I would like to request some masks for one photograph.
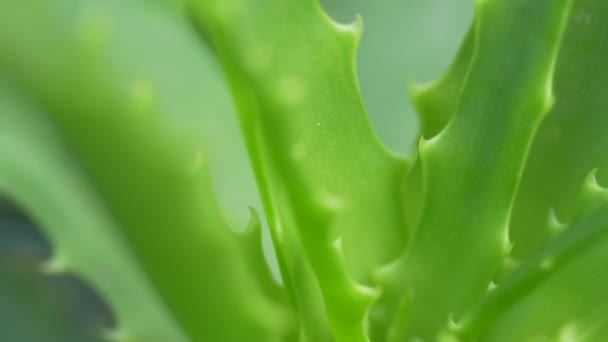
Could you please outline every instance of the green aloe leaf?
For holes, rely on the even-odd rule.
[[[504,281],[506,292],[494,297],[509,299],[513,304],[506,313],[502,315],[494,327],[488,324],[479,324],[487,330],[484,338],[492,341],[533,340],[551,340],[600,341],[602,335],[598,335],[605,327],[605,309],[608,305],[606,284],[605,267],[607,260],[605,251],[608,245],[608,191],[597,183],[595,170],[586,177],[571,223],[567,225],[561,224],[561,230],[556,237],[533,258],[521,267],[522,272],[516,272]],[[478,317],[488,318],[481,312]],[[521,291],[518,295],[510,290]],[[502,289],[500,284],[494,291]],[[520,299],[509,298],[514,295]],[[517,280],[511,282],[512,277]]]
[[[133,341],[327,341],[601,341],[608,330],[608,294],[604,275],[608,230],[608,172],[606,118],[602,110],[606,93],[605,41],[607,3],[599,0],[475,0],[475,21],[466,34],[455,29],[442,39],[462,46],[444,76],[431,83],[411,83],[409,91],[420,122],[419,143],[411,159],[386,149],[379,136],[400,151],[416,125],[375,130],[372,123],[401,111],[394,103],[406,102],[407,77],[424,81],[432,76],[427,66],[443,64],[453,54],[441,53],[416,63],[436,38],[423,36],[459,25],[437,23],[451,15],[464,26],[469,8],[454,1],[432,20],[421,14],[445,0],[372,2],[331,0],[23,0],[0,2],[0,195],[17,204],[40,226],[52,247],[52,257],[39,268],[50,276],[71,275],[89,284],[114,312],[117,327],[99,338]],[[362,17],[341,25],[329,17],[351,6],[369,17],[370,33],[364,37]],[[362,99],[370,100],[370,121]],[[410,35],[397,47],[400,33]],[[408,61],[399,68],[392,59]]]
[[[530,154],[530,156],[514,208],[511,227],[511,234],[515,243],[513,252],[516,258],[522,259],[539,249],[550,234],[543,224],[548,209],[553,207],[558,216],[564,220],[569,220],[574,213],[578,191],[588,170],[599,167],[601,173],[606,171],[608,164],[608,117],[605,110],[607,91],[604,85],[608,79],[608,66],[603,61],[608,52],[608,46],[604,38],[608,33],[608,5],[605,1],[585,0],[575,2],[565,35],[563,47],[557,61],[554,85],[556,100],[555,106],[542,125]]]
[[[502,282],[489,290],[488,294],[475,306],[455,322],[453,329],[461,338],[466,339],[477,337],[482,330],[492,326],[497,317],[501,317],[513,305],[521,301],[538,287],[551,282],[550,278],[567,268],[569,263],[588,252],[596,244],[608,235],[608,211],[605,206],[608,202],[608,192],[597,183],[595,170],[588,175],[581,192],[579,199],[576,217],[569,225],[556,221],[554,217],[550,216],[547,226],[553,230],[555,236],[553,241],[546,245],[539,253],[522,265]],[[542,329],[538,326],[551,322],[543,318],[541,324],[536,323],[531,335],[541,335]],[[573,313],[562,310],[558,316],[572,318]],[[530,318],[531,322],[537,320]],[[586,261],[591,264],[595,262]]]
[[[548,209],[553,207],[560,217],[567,218],[573,214],[576,195],[588,169],[600,167],[598,178],[602,179],[608,162],[604,152],[608,148],[604,110],[604,87],[600,86],[606,80],[606,69],[600,61],[606,53],[606,45],[602,38],[607,26],[604,14],[607,8],[603,1],[576,1],[570,17],[562,48],[559,53],[555,72],[554,89],[556,103],[541,126],[534,141],[514,206],[511,225],[511,236],[515,243],[513,254],[520,259],[529,256],[541,247],[549,235],[544,222]],[[448,121],[455,109],[473,50],[472,34],[470,33],[463,44],[455,62],[443,78],[427,85],[417,85],[412,88],[412,94],[422,122],[422,132],[429,138],[436,134]]]
[[[428,140],[422,139],[419,150],[424,188],[424,208],[412,240],[407,250],[399,260],[385,270],[383,276],[390,290],[383,305],[395,305],[403,294],[389,338],[398,340],[404,336],[434,339],[451,313],[459,313],[483,294],[498,265],[509,251],[510,244],[507,231],[511,205],[530,145],[540,123],[552,104],[551,92],[553,68],[569,6],[569,1],[547,1],[531,3],[527,1],[490,1],[477,1],[476,36],[476,48],[455,114],[442,132]],[[526,27],[531,33],[522,40],[512,31],[514,27]],[[453,266],[455,261],[477,271],[473,274],[463,273]],[[450,284],[450,290],[435,285],[439,283]],[[413,295],[413,300],[404,300]]]
[[[442,70],[448,66],[463,36],[466,32],[472,16],[473,0],[374,0],[323,0],[321,2],[330,14],[341,22],[349,22],[358,14],[364,18],[365,28],[358,54],[358,72],[363,98],[370,115],[370,119],[380,138],[391,148],[401,152],[410,152],[415,142],[418,127],[425,125],[424,121],[419,123],[415,121],[420,112],[417,103],[406,96],[407,82],[411,80],[426,82],[437,78]]]
[[[61,166],[68,169],[56,171],[59,177],[69,177],[74,168],[82,173],[95,204],[107,210],[107,216],[96,218],[93,213],[82,213],[82,219],[92,220],[97,225],[108,221],[113,227],[93,227],[84,233],[94,236],[105,234],[119,240],[122,236],[150,281],[148,288],[161,293],[161,298],[189,338],[221,340],[274,340],[287,334],[290,321],[279,304],[265,297],[238,248],[238,241],[223,222],[211,190],[205,157],[198,138],[189,129],[180,129],[179,123],[167,121],[160,115],[150,88],[136,80],[129,88],[122,84],[103,49],[107,32],[104,17],[92,17],[81,30],[72,31],[70,25],[62,24],[55,15],[63,8],[33,0],[12,4],[3,3],[1,8],[16,18],[28,17],[38,25],[26,28],[20,20],[5,20],[1,31],[2,67],[9,80],[25,91],[43,107],[42,122],[55,126],[72,162]],[[144,332],[138,324],[140,311],[145,306],[128,302],[130,291],[137,293],[137,272],[131,270],[127,258],[117,255],[116,265],[124,264],[131,279],[123,274],[102,278],[104,273],[88,263],[76,248],[86,249],[87,244],[80,240],[59,248],[57,256],[49,265],[50,270],[63,270],[63,264],[77,258],[87,266],[77,266],[96,275],[88,277],[93,285],[100,288],[121,319],[120,337]],[[71,205],[88,195],[77,193],[81,187],[63,181],[45,186],[67,185],[52,192],[44,191],[44,199],[35,198],[36,177],[18,178],[22,168],[34,171],[42,169],[31,165],[6,165],[6,171],[14,174],[6,187],[30,187],[9,191],[19,202],[48,213],[60,195]],[[160,340],[182,340],[175,332],[159,323],[162,334],[154,335]],[[62,234],[59,222],[45,222],[45,229],[64,238],[72,236],[67,232]],[[5,153],[5,157],[27,154],[29,145],[25,143],[17,153]],[[125,289],[115,282],[120,278],[135,287]],[[6,136],[10,148],[16,143],[10,134]],[[75,222],[72,229],[87,227],[83,222]],[[107,244],[119,247],[121,243],[113,241]],[[56,167],[51,161],[42,168]],[[140,300],[153,305],[154,300]],[[10,32],[21,32],[18,38]],[[42,62],[35,57],[46,56]],[[55,209],[53,213],[69,212]],[[237,328],[227,328],[238,322]],[[90,252],[99,257],[104,254]]]
[[[0,117],[0,190],[26,209],[44,229],[53,246],[54,256],[42,269],[47,272],[76,274],[92,285],[111,305],[127,339],[158,341],[174,340],[179,341],[185,340],[183,333],[149,284],[148,280],[121,236],[116,234],[117,227],[79,170],[64,162],[71,158],[57,133],[49,123],[44,114],[19,92],[3,83],[0,94],[3,113]],[[137,308],[147,307],[143,316]],[[106,254],[109,249],[112,253]]]
[[[359,38],[360,22],[345,27],[331,22],[315,1],[287,3],[276,1],[229,3],[217,1],[196,1],[194,7],[196,17],[203,31],[208,33],[233,84],[236,99],[240,101],[241,120],[254,165],[258,165],[258,184],[279,190],[285,188],[293,217],[293,226],[284,226],[285,230],[296,228],[324,296],[330,322],[338,340],[366,340],[363,321],[372,297],[354,283],[354,279],[366,282],[374,269],[399,253],[405,244],[406,234],[400,212],[400,194],[398,184],[406,169],[405,162],[387,152],[372,132],[360,99],[355,72],[354,54]],[[283,13],[282,20],[270,20],[269,13]],[[264,162],[268,170],[259,170]],[[234,29],[237,20],[241,29]],[[353,314],[343,316],[349,309]]]
[[[430,139],[441,131],[449,121],[456,110],[463,90],[463,85],[467,76],[475,48],[475,43],[476,33],[475,26],[472,26],[466,36],[454,61],[445,75],[438,80],[427,84],[417,84],[415,83],[410,86],[410,92],[420,118],[421,126],[421,133],[426,139]]]

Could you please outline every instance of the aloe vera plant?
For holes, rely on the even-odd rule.
[[[53,256],[41,266],[41,271],[52,275],[73,274],[88,283],[111,308],[117,324],[103,335],[113,341],[601,341],[608,337],[608,274],[608,191],[601,184],[608,182],[608,117],[604,110],[608,92],[608,2],[601,0],[475,0],[475,17],[449,70],[434,83],[411,83],[409,91],[421,124],[415,152],[403,156],[384,146],[370,125],[358,84],[356,56],[363,29],[362,17],[347,25],[334,22],[316,0],[186,0],[180,1],[0,0],[0,193],[31,216],[50,240]],[[222,192],[215,190],[218,178],[232,185],[223,189],[242,199],[238,207],[247,211],[246,183],[238,171],[248,165],[226,165],[222,154],[246,151],[263,210],[249,209],[249,225],[240,228],[221,205]],[[227,100],[217,87],[224,79],[231,92],[243,140],[222,135],[216,118]],[[138,48],[156,45],[156,38],[166,43],[155,55],[141,55]],[[185,72],[166,61],[168,56],[175,62],[197,66]],[[262,246],[266,223],[272,246]],[[222,172],[214,172],[214,163],[223,164]]]

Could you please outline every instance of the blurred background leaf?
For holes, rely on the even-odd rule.
[[[0,198],[0,337],[2,341],[36,342],[91,341],[101,341],[101,334],[104,328],[109,328],[113,326],[112,316],[110,311],[91,289],[78,279],[70,276],[47,276],[39,272],[40,265],[51,256],[51,249],[45,238],[29,219],[8,201]]]

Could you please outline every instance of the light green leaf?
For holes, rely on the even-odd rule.
[[[354,281],[368,282],[373,270],[400,253],[405,244],[406,232],[400,211],[401,207],[399,184],[406,169],[406,163],[388,152],[372,132],[362,105],[355,73],[355,53],[360,33],[360,20],[350,25],[338,25],[330,21],[315,0],[297,2],[273,1],[194,1],[197,22],[210,37],[227,72],[240,105],[241,120],[260,187],[269,186],[274,193],[286,191],[284,196],[293,215],[294,226],[284,226],[285,231],[296,228],[321,289],[336,340],[358,341],[366,340],[363,321],[372,296],[357,285]],[[270,206],[267,196],[264,205]]]
[[[553,68],[563,27],[567,17],[569,1],[510,1],[489,0],[477,1],[476,34],[476,48],[455,114],[442,132],[429,140],[421,140],[420,153],[424,194],[424,205],[420,220],[408,249],[398,261],[385,270],[386,283],[389,289],[383,302],[385,306],[398,305],[395,322],[389,336],[406,336],[434,340],[451,313],[458,314],[484,294],[495,270],[510,248],[507,231],[511,205],[531,142],[542,119],[552,104],[551,89]],[[398,304],[402,294],[413,293],[413,300]],[[526,27],[525,39],[520,39],[517,29]],[[403,312],[408,312],[410,317],[404,317]],[[474,271],[462,272],[463,268]]]
[[[145,83],[134,82],[126,85],[121,82],[105,49],[107,29],[106,16],[87,18],[83,27],[66,25],[56,15],[60,8],[35,0],[17,3],[2,3],[1,10],[15,18],[28,18],[37,25],[23,26],[21,19],[4,21],[0,29],[1,69],[12,82],[28,92],[46,111],[45,120],[55,126],[65,142],[73,162],[67,165],[81,170],[97,201],[108,213],[110,222],[115,224],[114,234],[123,233],[128,246],[151,281],[149,286],[157,291],[189,338],[196,340],[279,340],[289,333],[290,317],[279,304],[266,298],[255,280],[255,270],[249,270],[234,236],[222,221],[209,181],[206,157],[193,131],[160,115],[152,89]],[[79,195],[72,196],[75,186],[69,186],[60,193],[75,202]],[[60,269],[63,261],[61,254],[50,267]],[[50,211],[52,198],[45,198],[42,209]],[[104,293],[122,298],[122,292],[113,290]],[[20,202],[32,200],[28,188]],[[127,305],[130,310],[142,310],[142,305]],[[33,181],[13,182],[10,184],[33,185]],[[100,225],[93,215],[82,215]],[[16,166],[8,170],[17,174],[21,169]],[[118,276],[109,278],[116,282],[122,279]],[[117,305],[116,300],[110,300],[113,307]],[[48,229],[57,229],[55,225],[49,225]],[[160,340],[180,340],[171,337]],[[18,38],[12,32],[20,32]]]
[[[22,206],[44,230],[51,242],[55,254],[42,270],[54,273],[71,273],[77,275],[93,286],[111,306],[119,322],[121,331],[126,340],[173,341],[186,341],[185,337],[149,282],[129,247],[118,233],[116,225],[83,175],[74,165],[60,138],[44,115],[15,89],[3,82],[0,93],[0,190]]]
[[[544,223],[549,208],[553,208],[562,220],[569,221],[575,210],[577,194],[587,172],[595,168],[600,168],[599,175],[608,169],[608,116],[606,112],[608,90],[605,85],[608,80],[608,66],[604,61],[608,51],[608,44],[605,38],[608,33],[608,3],[600,0],[575,1],[556,66],[554,91],[556,98],[555,106],[541,126],[531,152],[514,208],[511,226],[511,234],[515,244],[513,252],[516,258],[523,259],[540,248],[550,235]]]

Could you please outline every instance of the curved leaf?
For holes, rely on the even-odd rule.
[[[127,339],[158,341],[186,341],[184,335],[148,281],[122,237],[117,234],[117,227],[82,174],[69,163],[70,157],[57,134],[41,112],[31,105],[16,91],[4,83],[0,89],[0,170],[0,190],[22,205],[35,219],[45,231],[52,243],[54,251],[53,258],[46,267],[48,272],[74,273],[90,283],[110,304],[120,323],[120,329]]]
[[[0,30],[1,67],[4,73],[45,108],[48,120],[55,126],[96,195],[116,224],[115,232],[123,232],[128,244],[154,286],[189,337],[196,340],[280,340],[289,332],[289,319],[280,306],[265,297],[247,266],[235,238],[222,221],[209,184],[205,156],[191,130],[185,129],[159,115],[152,89],[136,81],[126,86],[116,74],[104,49],[107,21],[86,17],[84,26],[75,31],[56,17],[57,6],[32,0],[18,3],[2,3],[2,10],[16,18],[30,18],[35,26],[23,26],[21,19],[4,21]],[[51,267],[60,267],[63,259],[59,257]],[[71,187],[61,194],[70,197]],[[37,56],[46,56],[42,62]],[[12,32],[20,32],[18,38]]]
[[[347,26],[336,25],[327,18],[316,1],[243,1],[236,3],[221,1],[192,1],[197,23],[208,33],[232,84],[236,99],[240,104],[241,121],[254,166],[258,168],[259,187],[271,186],[274,196],[283,191],[294,220],[294,227],[284,226],[285,230],[296,228],[304,249],[323,293],[328,315],[337,340],[354,341],[366,340],[364,318],[373,297],[354,282],[368,282],[374,269],[399,253],[404,248],[406,233],[400,211],[401,205],[399,183],[406,169],[406,163],[385,150],[371,130],[358,91],[354,55],[359,38],[360,22]]]
[[[546,212],[553,207],[560,218],[568,221],[574,213],[578,191],[588,170],[599,167],[601,172],[608,168],[608,119],[605,108],[607,103],[608,91],[605,85],[608,80],[608,67],[604,61],[608,51],[608,43],[605,38],[608,33],[608,3],[600,0],[575,1],[556,66],[554,91],[556,96],[555,106],[541,126],[531,152],[513,210],[511,229],[511,235],[515,244],[513,253],[516,258],[523,259],[538,250],[551,234],[544,224]]]
[[[391,333],[396,338],[402,335],[436,340],[450,313],[461,312],[483,295],[498,264],[508,253],[510,245],[506,235],[511,205],[531,142],[542,119],[552,104],[551,87],[553,68],[563,27],[567,17],[569,1],[513,1],[487,0],[477,1],[476,34],[476,48],[455,114],[442,132],[429,140],[422,140],[419,148],[423,175],[424,205],[420,220],[408,249],[398,261],[386,269],[385,280],[389,289],[383,305],[398,306],[395,320]],[[518,27],[526,27],[526,39],[519,39]],[[407,293],[413,293],[413,300],[398,304]],[[456,261],[472,272],[463,272],[454,265]]]

